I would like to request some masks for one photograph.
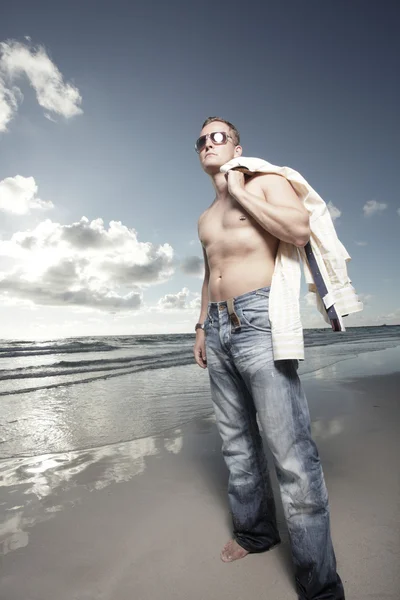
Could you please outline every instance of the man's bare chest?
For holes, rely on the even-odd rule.
[[[217,205],[213,205],[208,209],[204,215],[204,223],[207,228],[213,225],[225,229],[238,227],[249,224],[251,217],[245,210],[236,200],[232,199],[230,202],[222,206]]]
[[[212,205],[201,217],[199,221],[199,238],[204,247],[208,247],[215,244],[226,244],[230,245],[239,243],[242,246],[258,246],[262,240],[269,235],[241,205],[237,201],[233,200],[229,205]]]

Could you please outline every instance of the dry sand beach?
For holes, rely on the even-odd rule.
[[[170,600],[247,599],[295,600],[289,551],[281,507],[279,511],[283,543],[269,553],[249,556],[235,563],[223,564],[218,553],[230,534],[230,526],[226,493],[227,473],[220,451],[220,441],[213,418],[206,415],[162,434],[91,449],[30,457],[8,458],[0,462],[1,487],[0,494],[2,558],[0,600]],[[340,572],[348,600],[396,600],[400,599],[399,502],[400,347],[364,354],[302,376],[309,402],[314,437],[319,447],[330,497],[332,532]]]

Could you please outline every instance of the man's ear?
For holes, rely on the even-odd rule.
[[[235,147],[235,157],[240,157],[242,154],[243,150],[241,146],[239,145]]]

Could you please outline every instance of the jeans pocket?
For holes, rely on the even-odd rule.
[[[265,307],[260,308],[252,307],[254,308],[242,309],[241,312],[241,316],[245,324],[254,329],[265,332],[270,332],[270,322],[269,318],[268,311]]]

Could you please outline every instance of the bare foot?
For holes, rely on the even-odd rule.
[[[236,542],[237,541],[233,539],[229,540],[222,550],[220,557],[223,562],[231,562],[245,557],[249,552],[247,551]]]

